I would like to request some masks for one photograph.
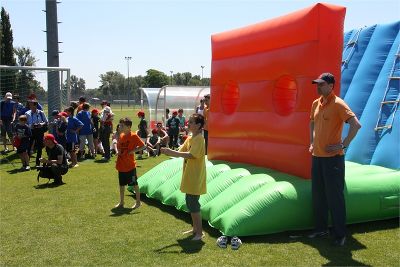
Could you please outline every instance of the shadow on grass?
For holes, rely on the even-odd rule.
[[[8,164],[15,168],[17,168],[17,166],[20,166],[19,161],[17,164],[17,161],[19,158],[18,154],[11,151],[5,152],[2,151],[0,154],[1,155],[0,162],[1,165],[6,165]],[[20,169],[15,169],[17,170],[8,171],[8,173],[13,174],[17,173],[19,170]]]
[[[15,174],[23,172],[25,172],[19,168],[15,168],[15,169],[7,171],[7,173],[11,174]]]
[[[135,215],[141,213],[139,212],[134,212],[134,213],[132,212],[137,210],[135,209],[123,207],[115,207],[110,210],[112,214],[110,214],[110,217],[117,217],[125,215]]]
[[[352,252],[368,248],[364,244],[360,243],[357,239],[353,238],[353,235],[359,233],[365,233],[378,231],[398,228],[399,226],[398,218],[389,219],[389,220],[370,222],[348,225],[348,233],[346,243],[343,247],[336,247],[331,245],[332,242],[332,238],[328,237],[312,239],[306,238],[310,231],[292,231],[281,233],[267,235],[246,237],[241,238],[244,243],[256,243],[275,244],[294,243],[299,242],[314,248],[319,252],[321,256],[329,261],[324,266],[368,266],[364,263],[353,259]]]
[[[109,163],[112,161],[110,160],[96,159],[92,162],[97,163],[104,164],[105,163]]]
[[[149,198],[143,194],[141,194],[141,200],[145,203],[150,206],[155,207],[162,211],[172,215],[177,219],[184,221],[189,224],[192,224],[192,222],[190,214],[182,211],[177,210],[175,207],[165,205],[159,202],[158,200]],[[207,233],[210,236],[216,238],[222,234],[216,229],[209,226],[208,222],[203,220],[203,231]],[[129,195],[135,199],[135,196],[136,195],[133,194]]]
[[[158,249],[154,250],[154,252],[162,254],[169,254],[167,253],[176,254],[183,253],[188,254],[192,254],[200,252],[205,243],[201,240],[196,241],[190,240],[194,237],[193,236],[189,236],[181,239],[177,239],[177,243],[175,243],[162,247]]]
[[[35,189],[40,189],[55,188],[63,185],[67,183],[62,182],[64,183],[55,183],[53,182],[49,183],[51,182],[48,183],[40,184],[33,186]]]

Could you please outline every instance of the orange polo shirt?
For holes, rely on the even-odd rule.
[[[332,92],[328,97],[326,103],[323,103],[323,98],[322,96],[313,102],[310,116],[310,120],[315,122],[314,123],[313,156],[322,157],[331,157],[337,155],[337,152],[333,152],[329,153],[325,150],[327,145],[338,144],[342,142],[341,138],[344,122],[355,116],[355,115],[344,101]],[[338,154],[342,155],[344,154],[343,150]]]

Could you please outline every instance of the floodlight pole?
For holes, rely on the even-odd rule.
[[[126,55],[125,59],[127,62],[127,77],[128,81],[127,90],[128,103],[128,107],[130,107],[130,88],[129,73],[129,68],[130,64],[129,63],[132,58],[133,57],[127,56]]]
[[[202,71],[201,76],[201,83],[203,86],[203,70],[205,66],[202,65],[201,67]]]
[[[173,84],[173,72],[171,69],[170,74],[171,72],[170,81],[171,87]]]

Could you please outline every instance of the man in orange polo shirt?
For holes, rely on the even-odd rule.
[[[330,73],[323,73],[317,79],[312,81],[313,84],[317,84],[317,89],[320,97],[313,102],[310,117],[310,137],[311,141],[309,150],[312,154],[312,198],[315,226],[315,231],[308,236],[314,238],[328,235],[328,211],[331,215],[334,241],[332,245],[343,246],[346,240],[346,212],[344,194],[345,172],[344,151],[356,135],[361,126],[357,118],[345,102],[334,94],[333,90],[335,83],[335,77]],[[344,122],[348,123],[350,127],[346,137],[342,142],[341,138]]]

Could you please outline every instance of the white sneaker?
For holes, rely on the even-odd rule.
[[[232,236],[231,243],[232,250],[235,250],[240,249],[238,248],[242,245],[242,241],[236,236],[234,236],[233,238]]]
[[[220,236],[217,240],[216,242],[219,247],[222,248],[227,248],[227,246],[228,238],[225,236]]]

